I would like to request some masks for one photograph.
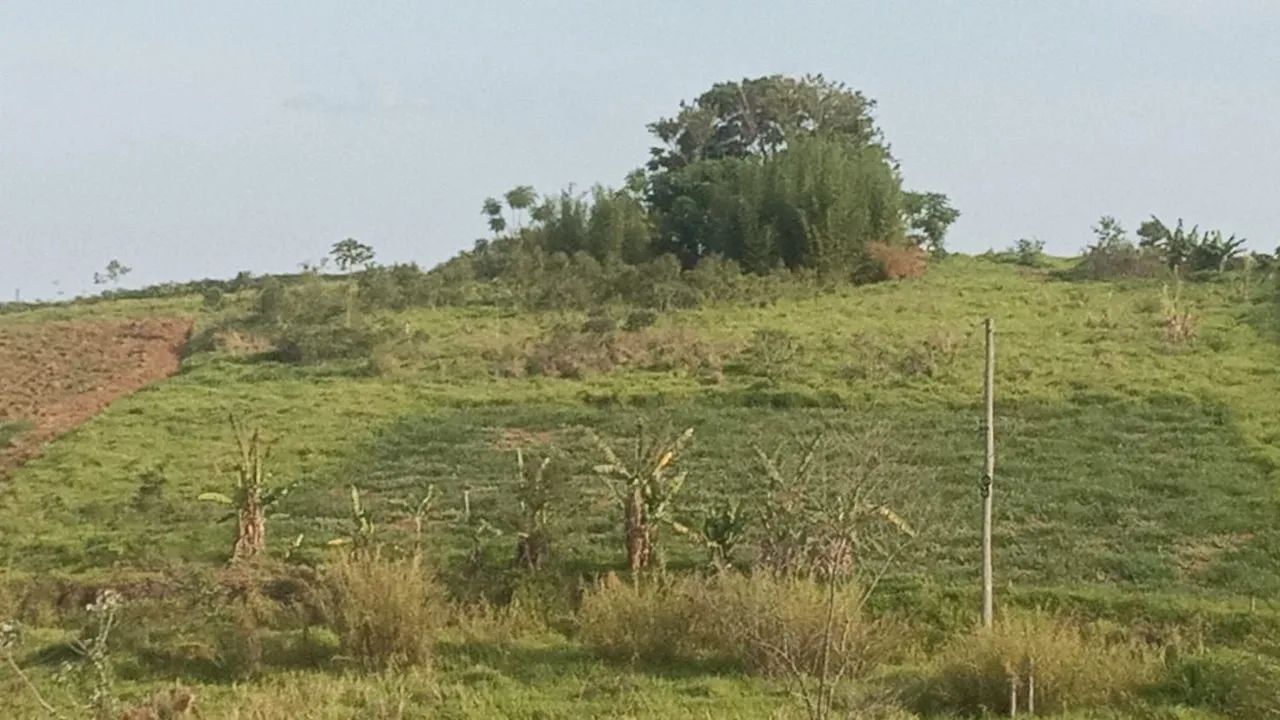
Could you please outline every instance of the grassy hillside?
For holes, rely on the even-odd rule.
[[[485,566],[499,576],[511,557],[515,450],[549,456],[571,476],[569,497],[554,509],[556,563],[562,572],[584,577],[624,567],[617,509],[589,468],[601,460],[587,440],[587,428],[621,443],[640,420],[652,427],[695,427],[696,437],[684,460],[690,480],[674,515],[689,525],[726,498],[750,497],[764,482],[752,452],[825,430],[857,438],[877,436],[923,488],[907,511],[922,527],[921,539],[889,574],[874,604],[929,618],[940,637],[964,629],[975,617],[979,526],[981,318],[995,317],[998,335],[996,556],[999,600],[1015,605],[1057,608],[1125,623],[1140,619],[1198,627],[1216,642],[1257,647],[1259,629],[1280,625],[1280,536],[1275,484],[1280,477],[1280,382],[1272,288],[1229,276],[1168,289],[1159,281],[1067,282],[1053,273],[957,256],[935,265],[923,279],[879,284],[757,306],[726,305],[662,314],[650,328],[583,331],[586,315],[518,313],[487,307],[406,310],[393,316],[396,325],[422,333],[421,353],[376,377],[349,362],[302,367],[261,359],[248,339],[190,355],[179,375],[116,403],[17,472],[0,496],[0,561],[17,577],[68,576],[86,582],[225,562],[231,531],[216,508],[193,499],[203,491],[227,489],[234,444],[228,413],[260,426],[273,445],[268,466],[276,481],[300,482],[269,527],[272,551],[308,561],[323,558],[325,542],[349,533],[349,486],[355,484],[389,542],[410,536],[405,503],[415,503],[433,485],[438,495],[428,529],[433,556],[441,567],[456,567],[478,547]],[[560,716],[581,700],[601,714],[697,717],[713,708],[733,716],[766,716],[783,701],[778,686],[697,668],[661,671],[603,663],[563,634],[553,633],[492,652],[462,643],[446,653],[429,699],[401,687],[415,707],[447,708],[454,716]],[[120,302],[7,315],[1,323],[181,312],[212,328],[251,305],[246,294],[216,312],[198,310],[196,300]],[[676,534],[661,537],[672,569],[701,566],[706,551]],[[1182,340],[1166,336],[1165,304],[1171,300],[1192,314],[1196,336]],[[209,688],[215,706],[285,680],[281,669],[255,689]],[[459,521],[466,491],[473,514],[503,532],[477,534]],[[342,702],[357,708],[374,689],[356,679]],[[132,678],[139,688],[173,676],[140,666]],[[456,593],[475,592],[474,581],[454,578]],[[287,682],[305,684],[319,682],[307,671]],[[368,682],[414,684],[409,676]]]

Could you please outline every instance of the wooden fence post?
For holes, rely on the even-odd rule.
[[[983,502],[982,553],[982,575],[983,593],[982,619],[983,627],[992,628],[994,615],[992,541],[993,486],[995,467],[994,396],[995,349],[994,340],[994,320],[988,317],[984,322],[986,343],[986,357],[984,377],[985,433],[985,467],[981,485],[981,493]]]

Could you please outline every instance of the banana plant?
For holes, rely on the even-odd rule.
[[[376,527],[371,517],[363,506],[359,489],[354,485],[350,486],[352,532],[348,535],[330,540],[327,544],[331,546],[352,545],[355,550],[365,549],[373,545]]]
[[[296,486],[297,482],[275,487],[267,486],[270,475],[263,469],[269,452],[262,439],[260,428],[255,428],[249,433],[233,414],[229,419],[237,440],[236,483],[231,493],[207,492],[200,494],[197,499],[233,508],[218,521],[238,520],[231,555],[232,563],[250,559],[264,552],[266,547],[266,525],[268,516],[281,517],[286,515],[273,511]]]
[[[657,544],[657,528],[660,523],[671,523],[670,510],[672,503],[687,479],[687,472],[677,472],[674,467],[680,453],[692,439],[695,429],[688,428],[667,442],[659,442],[648,436],[642,424],[637,430],[634,451],[629,461],[624,461],[609,444],[592,432],[590,436],[607,462],[595,466],[593,470],[620,502],[623,510],[628,566],[633,572],[646,570],[655,559]]]
[[[532,570],[538,569],[545,562],[551,550],[550,514],[560,488],[562,477],[556,473],[547,471],[551,464],[551,458],[547,457],[535,465],[526,464],[523,451],[517,449],[517,468],[515,492],[521,512],[517,530],[516,565]]]

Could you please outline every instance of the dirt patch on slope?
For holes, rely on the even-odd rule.
[[[179,367],[181,351],[193,327],[190,320],[175,318],[151,318],[125,321],[12,323],[0,324],[0,422],[15,422],[26,428],[6,447],[0,447],[0,478],[6,477],[21,463],[35,456],[46,443],[90,418],[119,397],[135,391],[156,380],[172,375]]]

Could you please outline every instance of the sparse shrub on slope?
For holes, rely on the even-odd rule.
[[[820,675],[824,666],[831,677],[861,677],[883,662],[902,653],[908,644],[902,628],[889,622],[871,620],[862,613],[863,593],[850,584],[834,587],[834,603],[829,602],[832,588],[810,578],[784,578],[728,572],[706,577],[659,577],[631,584],[609,575],[584,595],[579,618],[581,637],[605,658],[660,664],[675,661],[713,660],[730,663],[752,673],[772,677],[786,677],[798,671],[805,675]]]
[[[1110,280],[1126,278],[1157,277],[1168,272],[1159,253],[1135,245],[1128,237],[1124,227],[1112,216],[1103,216],[1093,230],[1096,240],[1086,248],[1084,255],[1070,273],[1074,277],[1087,280]]]
[[[1164,681],[1159,688],[1160,694],[1168,700],[1191,706],[1212,709],[1233,718],[1248,718],[1262,720],[1280,718],[1280,665],[1273,659],[1242,651],[1214,650],[1172,659],[1166,668]]]
[[[869,246],[869,252],[872,263],[871,278],[878,280],[888,280],[909,279],[923,276],[927,263],[926,251],[916,246],[904,246],[874,243]]]
[[[751,373],[762,377],[772,382],[780,381],[793,373],[795,360],[802,350],[800,342],[794,334],[786,330],[774,328],[760,328],[755,331],[743,350],[741,355],[744,366]]]
[[[1000,621],[994,628],[956,639],[938,655],[914,703],[921,712],[971,715],[1010,714],[1011,684],[1018,684],[1018,696],[1025,699],[1027,674],[1034,674],[1036,713],[1047,714],[1111,705],[1122,705],[1150,686],[1157,676],[1157,665],[1146,648],[1107,639],[1099,633],[1048,616],[1032,615]]]
[[[329,595],[325,610],[330,623],[340,638],[342,656],[367,668],[399,667],[424,664],[429,662],[436,632],[446,621],[445,595],[441,585],[420,557],[391,558],[372,548],[351,553],[343,553],[324,570]]]
[[[688,591],[690,580],[675,580],[626,583],[611,573],[585,593],[578,616],[580,633],[584,641],[603,657],[617,660],[662,663],[698,656],[703,650],[691,630],[704,627],[704,619],[694,616],[700,607],[694,604]]]

